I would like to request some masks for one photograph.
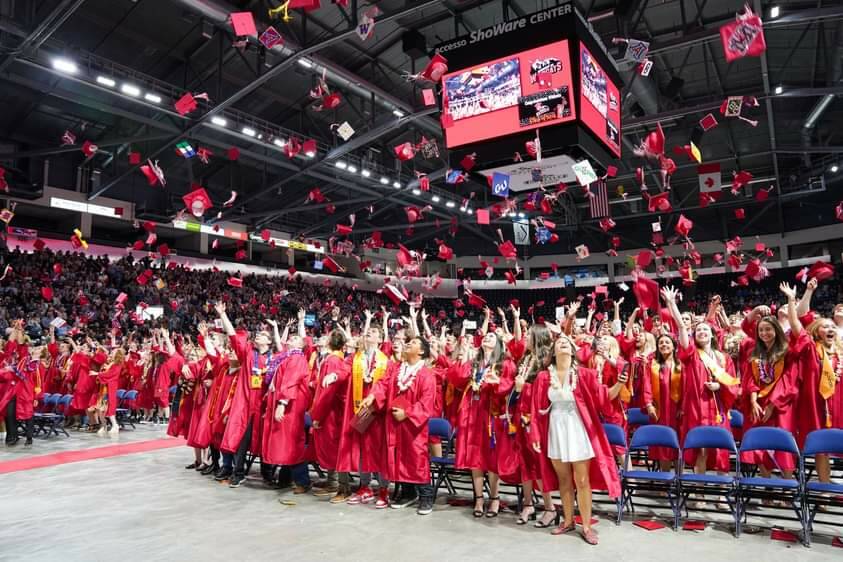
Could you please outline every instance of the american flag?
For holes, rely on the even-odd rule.
[[[602,218],[610,216],[610,211],[607,190],[607,185],[604,179],[599,179],[589,186],[589,201],[590,215],[592,219]]]

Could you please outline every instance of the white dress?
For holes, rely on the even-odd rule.
[[[548,458],[560,460],[564,462],[576,462],[590,459],[595,457],[588,435],[579,414],[571,385],[563,383],[563,386],[555,388],[551,385],[548,390],[548,398],[551,404],[549,415]]]

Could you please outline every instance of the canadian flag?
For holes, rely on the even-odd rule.
[[[699,190],[701,195],[705,194],[711,199],[716,200],[720,197],[722,184],[721,171],[721,167],[719,163],[711,163],[698,166]]]

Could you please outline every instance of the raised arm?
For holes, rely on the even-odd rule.
[[[516,341],[522,341],[523,335],[520,323],[520,308],[516,307],[514,304],[510,304],[510,309],[513,315],[513,335]]]
[[[796,300],[796,291],[794,287],[785,282],[782,282],[779,287],[781,291],[787,299],[788,309],[788,318],[793,336],[798,337],[801,333],[803,329],[797,309]]]
[[[273,338],[274,343],[276,347],[277,352],[281,353],[283,350],[283,342],[278,330],[278,326],[277,322],[273,319],[267,319],[267,323],[272,326]],[[285,329],[285,335],[286,333],[286,327]]]
[[[811,278],[808,282],[804,293],[798,303],[796,310],[798,317],[804,317],[810,311],[810,307],[812,296],[817,287],[818,283],[815,278]]]
[[[625,338],[628,340],[633,340],[633,335],[632,328],[635,322],[640,311],[640,308],[636,307],[631,314],[627,321],[625,332]],[[616,317],[618,310],[616,307]]]
[[[170,337],[169,332],[166,328],[162,328],[161,331],[162,340],[166,347],[168,355],[175,355],[176,351],[175,347],[172,342]]]
[[[306,329],[305,322],[306,312],[304,308],[300,308],[297,312],[297,327],[299,338],[300,336],[303,340],[306,336]]]
[[[365,308],[364,312],[365,320],[363,328],[361,334],[367,334],[370,328],[373,315],[371,311]]]
[[[428,314],[423,307],[420,312],[421,320],[425,338],[430,339],[433,335],[430,327],[428,323]]]
[[[614,302],[614,313],[612,323],[612,334],[617,337],[623,333],[623,328],[620,315],[620,308],[624,302],[624,298],[621,298]],[[631,317],[630,322],[634,321]],[[628,329],[629,322],[627,326]]]
[[[390,314],[389,313],[385,306],[381,305],[382,317],[382,321],[383,341],[389,341],[389,327],[388,322]]]
[[[418,311],[413,305],[409,305],[409,316],[408,321],[410,333],[410,337],[418,337],[419,333],[417,321]]]
[[[481,328],[481,334],[485,335],[488,331],[491,315],[491,309],[485,306],[483,310],[484,314],[484,319]]]
[[[690,343],[687,332],[682,323],[681,314],[676,303],[676,299],[678,291],[671,287],[666,287],[662,289],[661,293],[667,307],[678,328],[678,335],[679,343],[681,348],[688,348]]]
[[[501,325],[503,330],[506,335],[510,335],[510,331],[509,329],[505,312],[502,308],[498,307],[497,309],[498,315],[500,319]]]
[[[215,305],[215,309],[221,321],[223,326],[223,330],[227,336],[232,336],[236,334],[235,330],[226,312],[226,304],[223,302],[219,302]]]

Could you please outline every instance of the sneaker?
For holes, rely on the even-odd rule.
[[[379,488],[378,498],[375,504],[375,509],[383,509],[389,506],[389,500],[388,489],[383,486]]]
[[[109,436],[113,437],[119,434],[120,430],[119,426],[115,426],[108,430],[108,432]]]
[[[107,431],[107,429],[105,425],[103,425],[96,432],[98,436],[105,436]]]
[[[221,481],[228,480],[232,476],[233,470],[230,468],[222,468],[217,473],[214,478],[217,481]]]
[[[235,475],[230,478],[229,483],[229,487],[232,488],[239,488],[244,482],[246,477],[242,476]]]
[[[414,505],[418,500],[418,496],[415,495],[407,497],[403,497],[396,502],[391,503],[390,507],[394,509],[402,509]]]
[[[425,497],[419,500],[419,506],[417,510],[417,515],[429,515],[433,510],[433,503],[432,498]]]
[[[364,504],[371,503],[375,498],[374,492],[368,487],[362,487],[349,498],[346,502],[350,505]]]
[[[203,475],[211,475],[217,473],[220,469],[219,465],[212,464],[203,469],[200,473]]]
[[[30,438],[28,438],[25,442],[24,447],[27,448],[31,448],[33,444],[33,440]]]
[[[350,498],[350,494],[344,491],[339,491],[328,501],[332,504],[346,503],[349,498]]]
[[[336,486],[328,486],[318,489],[313,492],[315,496],[320,497],[333,497],[337,493],[339,488],[335,485]]]

